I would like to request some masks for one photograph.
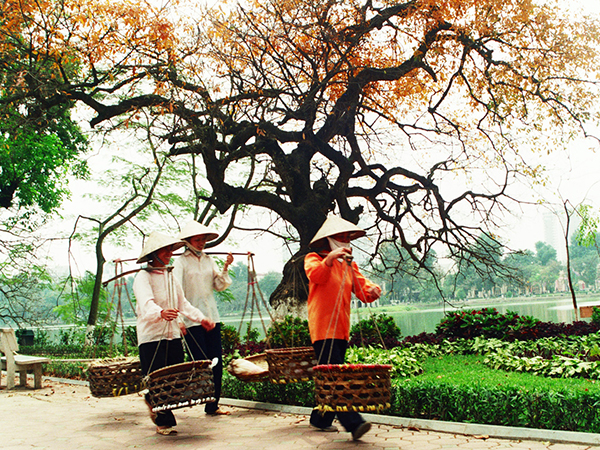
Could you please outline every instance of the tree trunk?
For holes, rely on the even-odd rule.
[[[570,215],[565,201],[564,205],[564,209],[566,214],[566,220],[565,241],[566,252],[567,272],[567,278],[572,299],[574,309],[575,321],[579,320],[579,315],[575,291],[572,278],[571,271],[570,251],[569,246]]]
[[[102,232],[102,228],[99,229],[99,236],[96,245],[96,272],[95,279],[87,325],[88,325],[88,329],[93,328],[96,324],[98,317],[99,304],[102,285],[103,272],[104,264],[106,261],[103,255],[102,249],[102,245],[104,237]],[[87,342],[87,335],[86,340]]]

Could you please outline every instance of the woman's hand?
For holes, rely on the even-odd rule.
[[[375,286],[371,286],[368,291],[369,298],[374,301],[375,300],[376,300],[381,296],[382,290],[380,286],[376,285]]]
[[[223,268],[223,272],[227,272],[228,269],[231,264],[233,263],[234,259],[234,258],[231,252],[227,256],[226,261]]]
[[[215,323],[211,320],[207,318],[204,318],[200,323],[203,328],[207,331],[211,331],[215,326]]]
[[[339,258],[345,259],[352,256],[352,248],[340,247],[329,252],[325,260],[325,264],[330,267],[333,265],[333,261]]]
[[[187,329],[184,323],[183,322],[179,322],[179,326],[181,335],[184,336],[187,334]]]
[[[162,319],[167,321],[171,321],[177,318],[178,316],[179,311],[176,309],[163,309],[160,314]]]

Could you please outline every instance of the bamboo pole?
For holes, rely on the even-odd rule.
[[[112,281],[124,276],[138,272],[142,270],[150,270],[148,269],[157,270],[166,269],[168,270],[172,268],[172,266],[168,266],[164,268],[140,268],[127,271],[117,275],[101,283],[105,286]],[[210,255],[229,255],[229,254],[241,256],[254,256],[254,253],[250,252],[243,253],[241,252],[204,252],[205,254]],[[111,262],[117,263],[131,261],[137,261],[138,258],[132,258],[128,259],[116,259]],[[177,254],[173,254],[173,256],[179,256],[183,253],[179,253]]]

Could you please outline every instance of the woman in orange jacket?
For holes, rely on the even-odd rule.
[[[357,265],[352,259],[352,249],[349,244],[351,240],[364,236],[366,232],[350,222],[335,216],[329,216],[309,244],[317,251],[308,254],[305,258],[304,267],[309,280],[308,317],[311,339],[319,364],[343,364],[348,343],[350,327],[350,307],[352,292],[363,302],[373,302],[381,296],[381,288],[364,277],[360,272]],[[338,431],[332,423],[336,416],[346,431],[351,432],[353,440],[357,440],[371,428],[371,424],[363,419],[359,412],[321,412],[314,409],[310,419],[311,426],[323,431]]]

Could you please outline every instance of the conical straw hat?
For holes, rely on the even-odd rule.
[[[176,250],[182,247],[185,243],[178,239],[155,231],[155,232],[150,233],[143,247],[143,249],[136,263],[141,263],[145,262],[149,260],[149,256],[154,252],[165,247],[173,246],[173,250]]]
[[[205,226],[195,221],[191,221],[184,226],[178,236],[179,239],[184,240],[191,237],[198,235],[207,235],[207,242],[216,239],[219,235],[216,231]]]
[[[309,246],[314,247],[318,247],[323,245],[322,241],[326,238],[340,233],[344,233],[348,232],[351,233],[351,240],[364,236],[367,233],[362,229],[350,222],[340,217],[331,215],[326,220],[310,242]]]

